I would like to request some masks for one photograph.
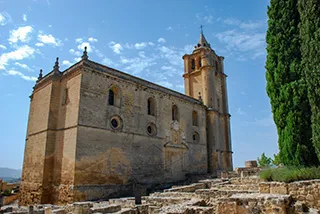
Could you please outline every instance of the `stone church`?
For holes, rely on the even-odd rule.
[[[216,174],[224,170],[232,170],[232,155],[230,131],[230,115],[228,109],[228,103],[226,81],[227,76],[224,72],[223,57],[216,54],[201,32],[199,41],[191,54],[186,54],[182,57],[184,61],[184,77],[185,95],[90,60],[85,49],[83,53],[82,60],[63,71],[59,70],[58,58],[52,71],[43,77],[41,72],[32,92],[25,150],[22,179],[20,204],[47,203],[59,204],[76,201],[104,199],[128,195],[132,195],[133,186],[137,184],[149,187],[184,180],[186,175],[211,173]]]

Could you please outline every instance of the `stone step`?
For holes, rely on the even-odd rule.
[[[231,183],[231,184],[240,185],[249,184],[258,185],[262,180],[257,176],[250,176],[248,177],[243,177],[231,178],[229,179]]]
[[[146,203],[153,205],[166,206],[173,204],[178,204],[186,202],[192,200],[188,197],[161,197],[151,196],[147,198]]]
[[[194,192],[198,189],[204,189],[206,188],[206,184],[204,183],[195,183],[193,184],[184,186],[180,186],[169,189],[164,190],[164,192]]]
[[[121,206],[119,205],[112,204],[114,205],[109,205],[105,206],[97,207],[90,208],[90,211],[93,213],[113,213],[117,212],[121,210]]]
[[[196,197],[196,194],[195,193],[183,192],[155,192],[157,193],[153,193],[149,196],[158,197],[182,197],[191,198]]]
[[[212,188],[214,185],[228,181],[224,179],[206,179],[204,180],[199,180],[198,183],[204,183],[206,186],[206,188]]]
[[[257,192],[259,191],[259,187],[258,185],[250,184],[242,185],[228,184],[225,184],[221,185],[215,185],[214,188],[215,188],[223,190],[242,190],[257,191]]]
[[[244,193],[257,193],[257,191],[245,190],[226,190],[214,188],[212,189],[204,189],[196,190],[196,194],[197,194],[199,198],[204,199],[210,198],[211,199],[216,199],[229,197],[235,194]]]

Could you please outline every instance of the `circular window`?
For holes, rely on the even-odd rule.
[[[152,136],[156,136],[157,132],[157,130],[155,124],[151,123],[149,123],[147,127],[147,131],[148,135]]]
[[[196,132],[194,132],[193,135],[193,142],[197,142],[195,143],[199,142],[200,138],[199,134]]]
[[[110,121],[111,128],[116,129],[120,129],[122,124],[121,121],[122,121],[120,117],[118,116],[113,116]]]

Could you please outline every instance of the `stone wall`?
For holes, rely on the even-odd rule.
[[[150,88],[146,85],[141,85],[130,79],[118,78],[110,74],[99,72],[87,68],[82,75],[79,115],[79,123],[77,139],[75,185],[78,197],[86,200],[95,198],[107,198],[120,189],[116,185],[126,185],[138,182],[147,185],[166,183],[185,179],[185,174],[200,173],[207,173],[206,127],[206,112],[205,107],[196,101],[190,102],[183,99],[184,95],[171,91],[172,95]],[[108,93],[111,88],[117,91],[115,105],[108,105]],[[147,106],[147,101],[151,96],[155,103],[155,110],[154,115],[148,115]],[[178,106],[178,121],[172,121],[172,105]],[[121,124],[117,130],[111,126],[111,120],[114,116],[118,118]],[[148,134],[147,128],[150,124],[154,125],[156,131],[154,135]],[[193,111],[197,111],[197,126],[193,125],[192,116]],[[198,139],[194,140],[193,135],[196,131]],[[106,184],[111,188],[105,188]]]
[[[259,191],[260,193],[281,194],[288,194],[292,196],[295,200],[305,203],[307,206],[315,208],[320,209],[320,179],[316,179],[318,180],[302,181],[294,182],[290,183],[272,182],[263,182],[259,184]]]

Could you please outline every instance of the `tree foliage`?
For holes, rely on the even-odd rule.
[[[320,160],[320,0],[299,0],[299,10],[301,18],[300,27],[301,43],[302,61],[302,65],[306,80],[308,88],[308,96],[311,107],[312,117],[311,115],[312,127],[312,141],[319,160]]]
[[[261,157],[259,159],[259,157],[257,158],[259,166],[263,167],[267,167],[271,166],[272,160],[271,158],[266,156],[265,153],[262,153]]]
[[[266,38],[267,44],[266,78],[267,80],[267,93],[270,99],[274,120],[277,127],[279,151],[279,161],[286,165],[314,165],[319,163],[313,147],[311,139],[312,134],[311,127],[311,110],[308,98],[307,86],[303,70],[301,66],[301,62],[302,58],[300,48],[300,29],[299,31],[300,15],[297,6],[299,0],[271,0],[268,9],[268,29]]]

